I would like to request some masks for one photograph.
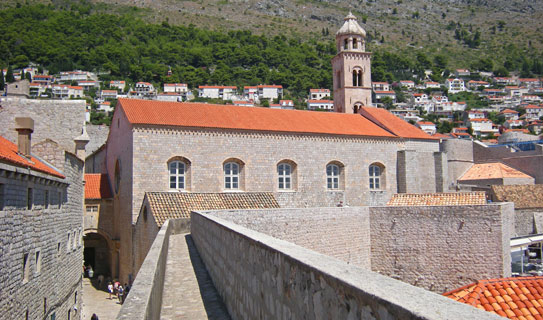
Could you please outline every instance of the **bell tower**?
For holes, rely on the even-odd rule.
[[[365,43],[366,33],[364,29],[358,24],[357,19],[351,12],[345,17],[343,26],[337,31],[336,36],[337,55],[332,59],[333,77],[334,111],[342,113],[358,113],[361,107],[366,106],[372,106],[371,64],[371,53],[365,51]]]

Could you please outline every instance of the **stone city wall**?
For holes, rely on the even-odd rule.
[[[0,212],[0,297],[0,313],[3,319],[47,319],[55,317],[59,319],[80,319],[81,310],[83,246],[82,237],[83,185],[82,178],[83,162],[70,154],[66,154],[63,170],[66,180],[18,168],[14,174],[14,168],[0,163],[0,181],[5,206]],[[27,209],[27,200],[28,188],[32,188],[32,209]],[[27,254],[27,271],[25,276],[23,261]]]
[[[278,239],[284,240],[360,267],[370,270],[370,248],[369,211],[368,207],[350,207],[348,208],[322,208],[251,210],[240,210],[214,211],[210,213],[223,219],[231,221],[239,225],[268,235]]]
[[[157,234],[132,286],[131,290],[116,319],[123,320],[158,319],[160,318],[167,258],[168,258],[169,237],[173,234],[185,233],[189,231],[186,219],[170,219],[165,222]]]
[[[509,242],[513,232],[513,203],[471,206],[437,206],[415,207],[370,207],[370,222],[372,270],[380,273],[438,293],[443,293],[482,279],[507,277],[511,275]]]
[[[204,213],[193,213],[191,219],[191,234],[200,255],[216,287],[233,319],[500,319],[498,316],[449,299],[433,293],[304,248],[237,225],[229,221]]]
[[[47,139],[50,139],[58,143],[63,149],[71,152],[75,152],[75,144],[73,139],[81,135],[83,126],[85,122],[85,116],[86,104],[85,100],[48,100],[28,99],[8,97],[0,97],[0,135],[17,144],[17,133],[15,129],[15,117],[31,117],[34,121],[34,132],[32,135],[32,145]]]

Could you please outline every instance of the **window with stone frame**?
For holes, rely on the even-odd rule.
[[[224,190],[240,190],[240,177],[241,165],[237,162],[231,161],[224,163],[223,167],[224,175]]]
[[[384,168],[385,167],[380,164],[373,164],[369,166],[369,189],[372,190],[380,190],[384,189]]]
[[[326,167],[327,187],[327,189],[332,190],[338,190],[339,188],[340,172],[340,167],[336,164],[328,164]]]
[[[281,163],[277,165],[278,179],[278,189],[281,190],[291,190],[292,188],[292,167],[290,164],[286,163]]]
[[[185,186],[186,164],[181,161],[177,160],[175,161],[171,161],[168,166],[169,168],[169,185],[170,189],[185,190]]]

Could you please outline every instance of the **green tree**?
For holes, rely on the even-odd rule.
[[[5,85],[5,83],[3,69],[0,69],[0,90],[3,90]]]
[[[11,83],[15,81],[14,74],[13,76],[13,71],[11,65],[9,65],[6,72],[5,79],[7,83]]]

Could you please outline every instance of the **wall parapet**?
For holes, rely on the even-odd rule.
[[[388,277],[348,264],[344,262],[240,226],[205,212],[193,212],[191,216],[191,233],[196,246],[219,293],[223,299],[231,316],[235,319],[270,318],[301,318],[324,319],[329,318],[348,319],[352,318],[377,319],[498,319],[502,317],[451,300],[447,298]]]
[[[170,235],[178,234],[183,232],[187,232],[187,219],[170,219],[165,222],[159,231],[140,269],[128,296],[120,311],[116,319],[120,320],[159,319],[161,311],[164,282]]]

